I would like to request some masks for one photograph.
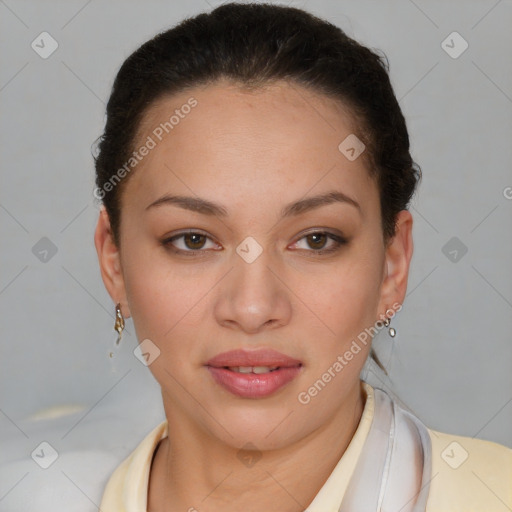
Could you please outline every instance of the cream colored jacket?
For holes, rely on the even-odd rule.
[[[512,449],[493,442],[443,433],[428,429],[432,444],[432,478],[426,512],[512,512]],[[100,507],[101,512],[147,512],[147,501],[149,474],[152,458],[159,441],[168,435],[168,426],[166,420],[154,429],[122,463],[111,476],[105,489]],[[347,449],[323,486],[307,508],[305,512],[338,512],[343,497],[369,431],[374,411],[374,394],[371,385],[363,383],[366,394],[366,402],[360,423]]]

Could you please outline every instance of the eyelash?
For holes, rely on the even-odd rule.
[[[182,238],[187,235],[199,235],[207,238],[211,240],[209,236],[202,232],[189,230],[189,231],[179,233],[169,238],[165,239],[161,242],[164,247],[169,249],[176,254],[182,254],[188,257],[197,257],[202,252],[206,252],[206,250],[200,249],[194,249],[186,250],[178,249],[173,246],[173,242],[178,239]],[[325,235],[334,242],[334,246],[330,249],[306,250],[307,252],[311,252],[315,255],[326,255],[334,253],[341,249],[341,247],[347,243],[346,239],[333,233],[326,231],[313,231],[304,235],[293,244],[295,244],[311,235]]]

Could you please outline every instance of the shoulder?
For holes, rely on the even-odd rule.
[[[161,439],[167,435],[168,426],[166,419],[152,430],[140,443],[135,449],[115,470],[110,477],[104,490],[100,506],[101,512],[124,512],[127,510],[126,503],[134,504],[138,506],[137,510],[145,510],[148,488],[148,480],[152,460],[155,449]]]
[[[484,440],[448,434],[428,429],[432,445],[432,478],[426,512],[445,512],[457,510],[463,510],[467,512],[508,511],[512,510],[512,449],[496,443]]]
[[[115,470],[110,477],[104,490],[99,509],[103,512],[125,512],[125,510],[122,497],[124,484],[126,480],[127,471],[131,464],[133,459],[133,453],[123,461]]]

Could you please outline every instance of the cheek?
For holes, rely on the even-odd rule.
[[[378,284],[375,271],[365,265],[355,266],[351,267],[351,272],[340,271],[336,279],[321,283],[322,291],[317,287],[308,291],[315,304],[311,309],[316,312],[319,319],[305,320],[307,335],[306,359],[308,363],[308,370],[298,399],[301,404],[309,403],[308,415],[314,424],[325,416],[344,400],[352,386],[358,379],[371,350],[372,333],[370,329],[375,323],[378,301]]]
[[[308,308],[305,320],[310,341],[307,350],[313,373],[320,375],[336,361],[337,356],[352,351],[348,356],[351,361],[343,371],[345,376],[358,374],[369,354],[371,341],[370,328],[375,324],[378,314],[380,279],[380,261],[378,257],[368,256],[369,252],[355,252],[344,263],[332,268],[328,274],[316,275],[314,279],[309,279],[303,284],[300,295],[308,298],[304,302]],[[318,344],[312,341],[318,339]]]
[[[150,258],[140,258],[133,252],[127,267],[125,282],[127,295],[136,335],[139,342],[149,339],[159,350],[157,358],[149,365],[149,369],[159,384],[173,397],[179,397],[183,395],[182,385],[189,389],[194,384],[190,379],[200,358],[198,342],[201,338],[198,331],[201,321],[197,316],[201,310],[201,298],[209,291],[198,285],[202,280],[185,276],[178,266],[173,267],[155,255]]]
[[[140,340],[147,338],[163,341],[172,337],[174,333],[189,322],[194,321],[194,306],[206,292],[199,277],[201,273],[196,271],[194,276],[189,276],[190,272],[182,265],[173,265],[169,258],[164,253],[154,249],[146,254],[141,251],[131,250],[127,247],[128,256],[123,264],[126,292],[137,335]]]
[[[302,296],[307,298],[307,303],[313,311],[318,312],[318,316],[339,335],[344,338],[343,333],[349,332],[354,328],[367,326],[374,323],[380,296],[380,262],[375,258],[370,258],[354,253],[354,257],[345,263],[331,268],[327,274],[316,275],[315,279],[307,280],[303,285]]]

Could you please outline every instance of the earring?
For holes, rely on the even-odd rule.
[[[118,333],[118,337],[116,341],[116,345],[120,345],[119,344],[121,340],[123,330],[125,325],[124,318],[121,311],[120,303],[119,302],[116,306],[116,317],[114,329]]]
[[[390,324],[390,319],[388,318],[386,318],[384,322],[384,326],[389,328],[388,330],[389,335],[394,338],[396,335],[396,331],[393,327],[389,327],[389,326]]]

